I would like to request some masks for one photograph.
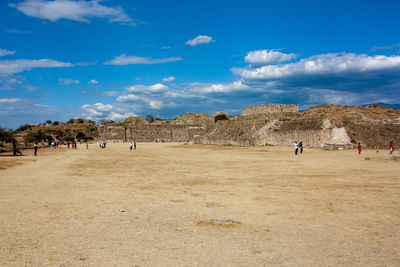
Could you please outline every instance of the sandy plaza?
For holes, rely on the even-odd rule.
[[[75,150],[47,148],[39,149],[37,158],[30,150],[23,151],[24,157],[11,157],[1,153],[0,162],[0,262],[2,266],[339,266],[398,266],[400,262],[399,232],[400,222],[400,158],[396,153],[390,155],[385,151],[364,150],[360,156],[355,150],[329,151],[306,148],[303,155],[294,155],[292,147],[248,147],[195,145],[179,143],[139,143],[136,151],[129,151],[129,143],[109,143],[106,149],[100,149],[97,144],[90,144],[88,149],[82,144]]]

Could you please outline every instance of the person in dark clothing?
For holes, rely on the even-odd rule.
[[[303,143],[304,142],[300,141],[299,146],[300,150],[300,154],[304,153],[303,152]]]
[[[134,141],[134,150],[136,150],[136,141]]]
[[[17,154],[18,153],[21,157],[22,155],[21,151],[17,148],[16,140],[15,139],[12,141],[13,149],[13,156],[16,156]]]
[[[35,142],[34,145],[34,156],[37,156],[37,152],[38,148],[37,142]]]

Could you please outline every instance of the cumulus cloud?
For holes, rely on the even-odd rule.
[[[80,81],[79,80],[75,80],[66,78],[60,78],[59,81],[60,84],[63,85],[69,86],[70,85],[76,84],[76,85],[80,84]]]
[[[18,73],[35,68],[45,68],[66,67],[70,67],[74,66],[73,64],[65,62],[61,62],[50,59],[31,60],[27,59],[20,59],[16,60],[4,60],[0,61],[0,75],[11,75],[17,73]]]
[[[168,87],[160,83],[155,84],[150,86],[142,85],[136,85],[128,87],[125,89],[129,92],[140,92],[144,93],[149,92],[157,92],[166,90]]]
[[[165,83],[174,82],[176,78],[173,76],[165,78],[163,78],[162,81],[163,82]]]
[[[13,55],[17,52],[12,50],[3,49],[0,48],[0,56],[1,56]]]
[[[275,64],[287,61],[290,61],[297,58],[297,55],[293,53],[289,54],[286,54],[279,51],[273,50],[258,50],[256,51],[252,51],[248,53],[245,57],[245,61],[253,65],[266,65]]]
[[[162,101],[153,100],[155,101],[150,101],[149,104],[151,108],[156,109],[161,109],[164,105]]]
[[[56,0],[52,1],[40,0],[26,0],[17,4],[9,4],[9,6],[15,8],[26,15],[36,18],[50,20],[48,21],[54,22],[60,19],[66,19],[76,21],[89,23],[91,18],[102,18],[107,19],[111,22],[116,22],[124,24],[135,25],[135,21],[127,15],[123,9],[118,6],[112,7],[101,5],[102,1],[98,0],[84,1],[86,0]]]
[[[218,83],[200,84],[202,83],[196,84],[192,84],[192,88],[188,91],[194,92],[207,93],[228,93],[234,91],[247,90],[251,88],[240,81],[235,81],[237,82],[229,83]]]
[[[91,80],[87,83],[90,84],[96,84],[96,86],[99,82],[98,81],[93,79],[94,80]]]
[[[359,55],[350,53],[343,53],[339,54],[333,53],[328,54],[316,55],[299,61],[294,63],[262,66],[257,68],[233,68],[232,70],[234,74],[238,75],[247,80],[270,80],[297,77],[309,78],[311,76],[321,75],[336,76],[346,76],[375,72],[400,69],[400,56],[386,56],[380,55],[374,56],[370,56],[363,54]]]
[[[123,54],[111,60],[103,63],[105,65],[119,65],[140,64],[156,64],[169,62],[180,61],[184,59],[180,57],[159,58],[144,57],[132,56],[127,56]]]
[[[189,40],[186,43],[186,44],[191,46],[195,46],[203,44],[208,44],[212,42],[214,42],[213,38],[209,36],[205,35],[200,35],[194,38],[195,39]]]
[[[135,116],[136,116],[136,114],[130,111],[125,108],[123,108],[110,104],[97,103],[92,105],[88,104],[82,105],[81,108],[84,112],[84,113],[80,115],[87,118],[87,119],[98,120],[104,119],[109,120],[122,120],[128,117]]]
[[[111,111],[113,107],[111,106],[113,105],[107,104],[97,103],[93,105],[97,110],[105,112],[103,111]]]
[[[126,94],[128,95],[124,95],[117,97],[117,101],[122,102],[127,102],[136,101],[141,99],[142,98],[138,96],[133,94]]]

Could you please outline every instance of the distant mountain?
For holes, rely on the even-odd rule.
[[[371,104],[367,104],[362,106],[377,105],[379,105],[384,107],[391,108],[400,109],[400,104],[396,104],[380,103],[375,103]]]

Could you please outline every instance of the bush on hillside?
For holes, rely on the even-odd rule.
[[[214,121],[216,122],[222,120],[228,120],[227,116],[224,114],[220,114],[216,116],[215,115]]]
[[[14,138],[11,132],[4,129],[0,127],[0,141],[8,143],[11,143],[14,139]]]
[[[21,132],[31,128],[32,126],[29,124],[25,124],[20,126],[14,131],[17,132]]]

